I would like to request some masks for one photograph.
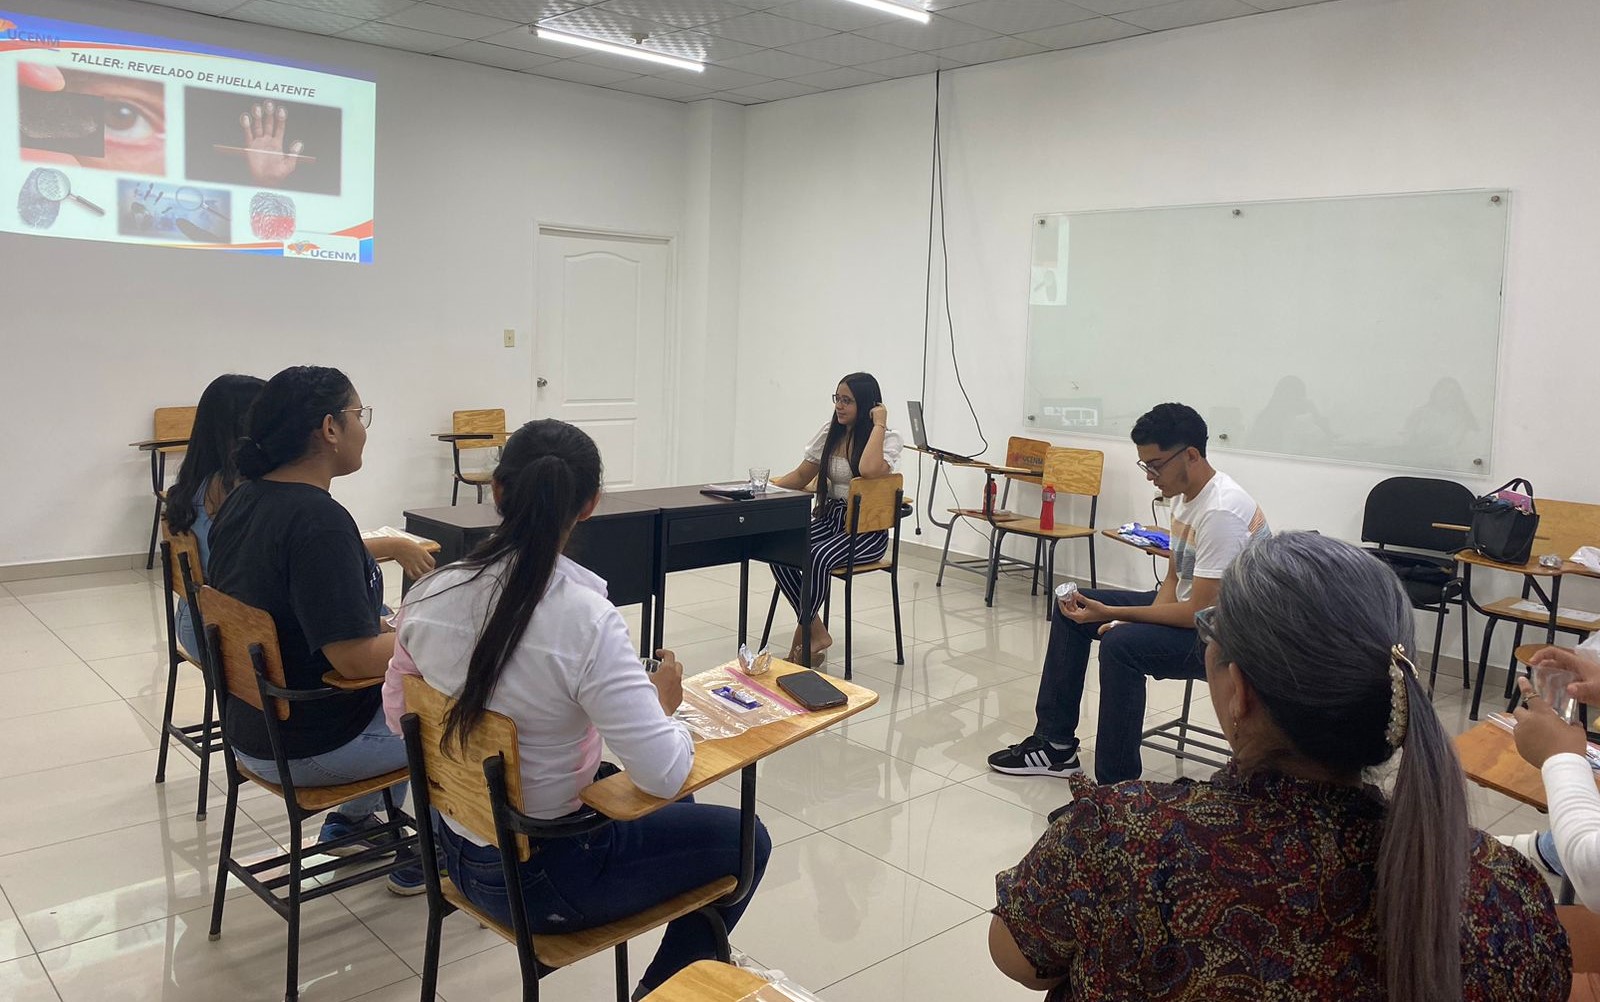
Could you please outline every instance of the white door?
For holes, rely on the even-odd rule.
[[[671,471],[668,452],[669,418],[670,244],[658,239],[541,229],[538,252],[538,287],[533,414],[560,419],[583,428],[599,445],[605,468],[605,486],[613,489],[665,486]]]

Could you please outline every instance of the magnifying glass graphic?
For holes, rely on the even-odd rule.
[[[215,208],[213,203],[204,199],[200,191],[192,187],[186,186],[179,188],[175,194],[175,201],[180,210],[190,213],[203,209],[224,220],[228,220],[229,216]]]
[[[70,180],[62,171],[51,168],[36,168],[32,173],[31,180],[35,190],[44,200],[57,203],[68,200],[75,202],[99,216],[105,216],[104,209],[82,197],[72,193]]]

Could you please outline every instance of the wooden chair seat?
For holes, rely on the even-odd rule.
[[[882,560],[876,562],[864,564],[856,564],[853,569],[853,574],[860,574],[875,571],[888,570],[893,567],[893,562],[889,560]],[[834,577],[842,579],[852,571],[844,567],[835,567],[830,572]]]
[[[461,475],[461,480],[474,485],[489,484],[492,480],[492,473],[489,471],[478,471],[464,470]]]
[[[1011,523],[1024,517],[1014,512],[999,509],[988,516],[982,509],[960,508],[948,508],[947,513],[960,517],[982,520],[992,517],[994,521],[1000,522]]]
[[[1522,644],[1514,649],[1514,659],[1521,664],[1530,664],[1534,656],[1540,651],[1553,645],[1542,643]],[[1572,648],[1561,648],[1567,650]]]
[[[567,934],[553,935],[536,935],[532,937],[534,952],[539,963],[548,968],[559,969],[615,947],[641,934],[713,903],[733,891],[737,884],[736,877],[727,876],[660,903],[647,910],[614,922]],[[464,896],[448,877],[441,874],[441,890],[446,900],[510,942],[515,942],[515,931],[479,909]]]
[[[1051,539],[1074,539],[1094,536],[1096,530],[1091,527],[1059,524],[1050,529],[1041,529],[1037,518],[1018,518],[1004,523],[1005,532]]]
[[[1550,623],[1548,613],[1517,610],[1512,607],[1525,600],[1515,597],[1507,597],[1485,605],[1484,610],[1499,618],[1537,626],[1546,626]],[[1583,620],[1559,615],[1557,622],[1558,628],[1566,631],[1586,634],[1600,629],[1600,620]]]
[[[409,776],[408,768],[400,768],[389,773],[351,783],[332,786],[296,787],[300,809],[308,813],[316,813],[368,794],[377,792],[407,780]],[[244,778],[270,791],[282,799],[285,795],[282,786],[265,780],[241,764],[236,767]]]
[[[335,670],[331,669],[321,677],[321,681],[330,687],[346,691],[358,691],[382,685],[385,680],[384,676],[374,676],[366,678],[347,678],[341,675]]]

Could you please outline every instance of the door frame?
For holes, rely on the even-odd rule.
[[[676,483],[679,460],[677,441],[677,389],[679,382],[679,284],[677,254],[677,237],[673,235],[549,222],[537,222],[533,265],[534,281],[533,314],[529,329],[533,332],[529,387],[531,404],[537,404],[537,383],[542,332],[539,325],[540,294],[542,279],[540,272],[540,241],[547,236],[622,241],[662,245],[666,251],[666,287],[663,348],[665,356],[662,373],[664,412],[662,416],[666,446],[666,487]]]

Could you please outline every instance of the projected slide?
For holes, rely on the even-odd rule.
[[[350,75],[235,51],[0,10],[0,232],[353,263],[373,261],[375,82]]]

